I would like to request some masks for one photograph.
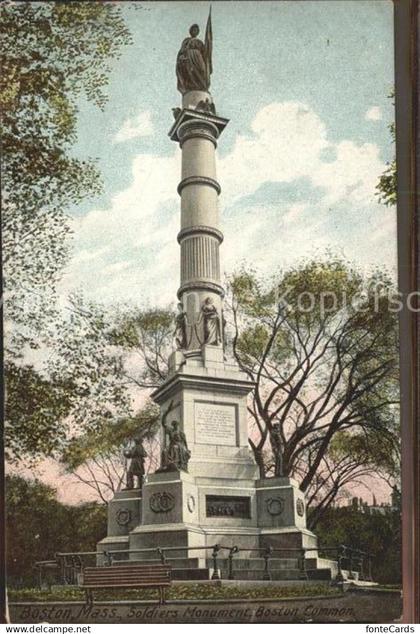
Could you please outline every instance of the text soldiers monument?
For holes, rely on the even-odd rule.
[[[316,547],[316,536],[306,529],[306,510],[304,496],[292,479],[281,477],[279,468],[273,478],[261,479],[248,443],[247,400],[254,386],[228,355],[226,348],[219,249],[223,236],[220,226],[218,199],[221,188],[216,176],[215,151],[228,120],[219,114],[209,90],[212,71],[212,29],[209,15],[204,42],[199,39],[199,26],[193,25],[183,41],[176,60],[177,86],[182,95],[182,107],[174,109],[175,121],[169,133],[170,139],[180,145],[182,156],[181,178],[178,187],[181,203],[181,223],[178,239],[180,246],[180,282],[173,351],[169,359],[169,374],[166,381],[151,395],[162,411],[161,439],[162,445],[160,468],[138,488],[121,491],[109,504],[108,536],[99,545],[100,550],[129,550],[129,560],[148,560],[157,558],[149,551],[141,549],[175,548],[166,552],[168,560],[173,560],[174,576],[180,578],[207,578],[212,571],[211,548],[215,545],[240,548],[235,560],[245,578],[263,578],[263,563],[255,549]],[[311,555],[315,568],[320,564],[315,551]],[[281,578],[281,565],[273,577]],[[229,552],[220,550],[221,558]]]

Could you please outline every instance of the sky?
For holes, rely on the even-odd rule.
[[[217,170],[222,192],[220,199],[221,223],[225,238],[221,251],[222,267],[228,274],[246,262],[268,274],[311,257],[321,257],[330,250],[363,268],[378,267],[396,271],[396,210],[379,204],[374,189],[394,151],[388,127],[393,120],[393,105],[388,96],[393,86],[393,8],[391,0],[280,1],[213,2],[212,13],[214,41],[211,92],[219,114],[231,120],[219,140]],[[81,158],[94,157],[103,176],[104,194],[70,210],[74,232],[73,255],[60,286],[63,298],[74,289],[82,289],[87,297],[108,303],[121,302],[165,306],[175,302],[179,279],[179,247],[176,240],[180,222],[180,205],[176,187],[180,179],[181,151],[167,136],[173,121],[172,108],[180,106],[181,95],[176,90],[175,62],[178,49],[191,24],[198,23],[203,37],[209,8],[208,2],[119,2],[134,40],[113,63],[108,90],[109,100],[103,112],[81,99],[79,106],[78,139],[73,152]],[[59,466],[50,463],[45,477],[57,485],[61,501],[71,502],[86,496],[77,485],[60,479]],[[386,501],[388,490],[377,498]]]
[[[214,41],[211,91],[218,113],[230,120],[219,142],[217,169],[222,191],[220,198],[221,221],[225,239],[222,249],[222,268],[228,273],[246,262],[268,274],[308,257],[321,257],[329,249],[363,267],[396,268],[396,210],[378,204],[374,188],[394,151],[388,127],[393,118],[393,104],[388,95],[393,86],[393,9],[391,0],[213,2],[212,13]],[[108,90],[109,100],[104,111],[81,100],[76,155],[96,159],[104,181],[104,194],[71,210],[74,233],[73,257],[63,280],[62,295],[81,287],[89,298],[108,302],[128,301],[147,305],[166,305],[175,301],[179,280],[179,248],[176,239],[180,221],[179,198],[175,188],[180,179],[181,151],[167,134],[173,122],[171,109],[180,105],[180,95],[176,90],[175,63],[177,52],[192,23],[199,23],[203,37],[209,6],[207,2],[120,2],[134,41],[113,64]]]

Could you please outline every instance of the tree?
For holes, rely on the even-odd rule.
[[[103,109],[106,102],[104,90],[111,67],[110,62],[130,40],[119,9],[113,4],[91,2],[81,3],[60,3],[4,2],[0,8],[3,30],[1,97],[3,158],[2,175],[3,197],[3,244],[7,318],[13,320],[14,326],[10,339],[21,344],[28,338],[28,324],[33,325],[35,319],[38,333],[40,321],[48,326],[52,306],[51,297],[68,255],[68,239],[70,230],[66,208],[100,191],[99,174],[92,160],[80,160],[70,155],[70,149],[76,138],[77,101],[82,95]],[[17,333],[16,323],[21,327]]]
[[[331,505],[349,498],[351,494],[350,488],[366,486],[366,477],[380,477],[390,484],[398,480],[397,466],[399,465],[398,434],[396,429],[386,434],[370,430],[366,433],[348,432],[339,432],[334,436],[315,476],[307,492],[308,518],[308,528],[315,529]]]
[[[382,513],[364,513],[350,506],[343,506],[336,508],[329,508],[325,513],[317,526],[317,535],[323,547],[336,547],[341,544],[370,553],[372,557],[372,576],[374,581],[386,584],[396,584],[401,583],[401,517],[399,511],[390,509]],[[327,558],[332,555],[326,551]]]
[[[23,366],[26,349],[44,346],[52,325],[58,317],[56,306],[56,287],[69,256],[70,238],[69,207],[88,197],[98,194],[101,187],[100,176],[93,160],[80,160],[70,154],[76,137],[78,102],[82,95],[102,109],[106,101],[105,89],[113,60],[131,40],[119,7],[114,3],[6,2],[0,5],[3,42],[1,61],[2,68],[0,97],[2,136],[2,177],[3,205],[2,212],[5,331],[7,363],[6,381],[9,400],[7,406],[8,429],[7,436],[9,456],[21,459],[24,453],[35,457],[44,443],[46,453],[57,443],[63,431],[51,421],[63,419],[67,397],[62,404],[58,398],[59,384],[32,366]],[[18,422],[11,406],[19,396],[23,410],[27,393],[29,400],[22,422]],[[31,411],[34,415],[32,430],[29,424]],[[36,428],[44,413],[47,418]],[[32,407],[36,401],[37,415]],[[44,408],[41,396],[46,398]]]
[[[57,500],[55,489],[36,480],[31,481],[18,476],[6,476],[6,513],[5,518],[7,542],[7,577],[9,587],[18,586],[33,586],[36,578],[33,566],[35,562],[54,556],[54,552],[94,551],[97,542],[105,536],[106,514],[106,506],[91,503],[75,506],[64,505]]]
[[[155,468],[159,457],[159,441],[156,435],[159,410],[146,399],[150,389],[160,384],[167,375],[167,360],[171,348],[174,317],[172,310],[152,309],[142,310],[124,306],[110,307],[86,300],[82,294],[74,294],[69,297],[68,313],[57,326],[49,345],[53,352],[47,364],[49,377],[54,381],[65,383],[68,389],[69,411],[61,429],[66,429],[55,455],[60,459],[66,471],[97,493],[100,500],[105,501],[123,485],[126,471],[126,461],[121,450],[137,431],[144,432],[148,458],[147,470]],[[135,415],[135,403],[146,403]]]
[[[61,382],[44,378],[29,365],[19,365],[7,361],[5,365],[5,372],[7,376],[7,415],[4,428],[5,458],[11,463],[17,463],[25,459],[29,463],[41,456],[48,456],[58,449],[65,438],[67,427],[64,423],[69,413],[71,399],[68,387]],[[62,424],[56,423],[63,420]]]
[[[261,280],[254,272],[242,271],[231,280],[227,303],[228,315],[233,333],[233,352],[240,367],[255,384],[252,400],[248,408],[252,423],[250,443],[263,477],[266,470],[264,455],[269,444],[278,451],[283,476],[299,476],[301,491],[308,492],[314,485],[327,460],[331,460],[332,443],[339,433],[382,436],[396,447],[395,408],[398,403],[396,317],[391,305],[392,285],[385,275],[377,273],[365,280],[355,269],[340,260],[331,259],[324,262],[308,262],[270,280]]]
[[[148,455],[146,465],[146,473],[154,470],[158,467],[159,445],[156,435],[159,419],[159,408],[149,401],[144,408],[133,417],[114,421],[108,421],[101,427],[100,431],[90,431],[71,440],[64,450],[61,461],[67,473],[73,474],[75,478],[95,492],[100,500],[106,503],[108,499],[124,486],[127,472],[127,462],[123,452],[136,434],[142,434],[143,444]]]
[[[379,202],[387,206],[394,206],[397,202],[397,171],[396,160],[395,157],[392,161],[387,163],[387,167],[383,174],[380,176],[378,184],[376,187],[376,191]],[[396,133],[395,122],[389,124],[388,128],[390,132],[392,142],[395,146],[396,138]],[[390,99],[394,99],[395,93],[393,89],[388,96]]]
[[[398,401],[396,316],[392,309],[392,285],[384,274],[375,273],[366,279],[347,263],[331,258],[323,262],[309,262],[270,279],[259,279],[255,272],[243,270],[231,280],[225,306],[232,337],[232,350],[241,368],[256,385],[248,408],[251,421],[249,441],[263,477],[272,474],[276,457],[283,475],[297,477],[314,506],[313,523],[317,522],[325,510],[350,483],[378,470],[389,478],[398,458],[397,405]],[[73,417],[86,429],[99,430],[106,417],[97,410],[98,403],[112,424],[123,414],[121,394],[136,400],[165,379],[173,329],[173,314],[171,310],[108,309],[88,302],[79,297],[67,322],[61,326],[52,375],[77,386]]]

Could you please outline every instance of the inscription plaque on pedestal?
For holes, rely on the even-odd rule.
[[[250,518],[251,516],[250,497],[228,496],[216,496],[210,495],[206,497],[206,517],[227,517]]]
[[[199,444],[204,444],[234,446],[237,445],[237,418],[235,405],[228,405],[216,403],[204,402],[195,402],[195,442]]]

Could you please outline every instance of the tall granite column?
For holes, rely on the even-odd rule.
[[[183,95],[182,108],[169,134],[171,139],[179,143],[182,151],[182,173],[178,189],[181,199],[181,229],[178,235],[181,253],[180,287],[178,291],[178,297],[186,314],[186,337],[182,348],[190,351],[199,350],[206,341],[205,324],[203,305],[213,306],[218,319],[218,324],[221,332],[223,327],[222,308],[223,289],[221,285],[219,247],[223,239],[223,235],[219,228],[218,197],[220,193],[220,186],[216,177],[215,154],[218,138],[229,120],[216,116],[210,94],[203,91],[191,91]],[[219,340],[210,342],[215,345],[222,344],[222,332]]]

